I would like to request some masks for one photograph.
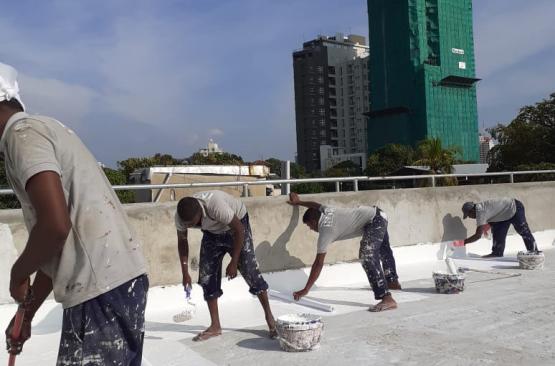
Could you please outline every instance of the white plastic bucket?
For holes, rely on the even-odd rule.
[[[276,326],[279,338],[280,345],[282,349],[288,352],[300,352],[313,350],[319,348],[323,327],[321,317],[313,314],[303,313],[297,314],[289,314],[278,317]]]
[[[433,275],[436,291],[439,293],[447,294],[451,294],[458,293],[464,291],[464,284],[465,278],[464,274],[460,273],[456,274],[452,274],[441,272],[434,272]]]
[[[517,258],[519,263],[519,267],[522,269],[530,270],[543,269],[544,265],[545,259],[544,253],[540,251],[530,252],[521,251],[517,254]]]

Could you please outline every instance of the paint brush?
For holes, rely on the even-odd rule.
[[[192,319],[194,316],[196,312],[196,305],[191,299],[191,295],[192,289],[188,284],[185,288],[186,298],[186,302],[185,309],[181,312],[173,316],[173,321],[177,323],[184,322]]]
[[[450,274],[456,275],[458,272],[457,267],[454,262],[452,258],[446,258],[445,261],[447,265],[448,271],[449,269]]]
[[[15,317],[14,323],[11,331],[10,338],[13,340],[17,340],[20,338],[25,314],[27,307],[31,301],[32,297],[32,291],[29,286],[27,293],[23,302],[19,304]],[[15,366],[15,362],[18,351],[11,346],[8,350],[9,354],[8,366]]]

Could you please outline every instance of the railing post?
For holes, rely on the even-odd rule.
[[[243,197],[249,197],[248,186],[248,184],[243,184]]]
[[[335,185],[336,192],[340,192],[341,191],[340,187],[340,183],[341,182],[337,181],[336,180]]]
[[[284,179],[290,180],[291,179],[290,168],[290,162],[289,160],[287,161],[282,161],[281,164],[281,178]],[[289,195],[290,191],[290,183],[285,183],[287,184],[282,184],[282,195]]]
[[[432,187],[436,187],[436,183],[435,176],[432,176],[431,181],[432,179]]]
[[[359,191],[358,186],[358,179],[355,179],[354,181],[353,179],[354,191],[357,192]]]
[[[510,173],[510,183],[514,183],[514,174],[512,173]]]

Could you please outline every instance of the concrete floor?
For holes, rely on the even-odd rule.
[[[404,292],[426,294],[426,299],[401,304],[399,309],[382,313],[373,313],[363,310],[324,318],[325,330],[320,350],[303,353],[288,353],[281,351],[277,342],[265,338],[264,328],[260,327],[226,333],[218,339],[197,343],[185,338],[179,342],[210,363],[222,365],[389,365],[555,365],[555,250],[546,251],[546,268],[542,271],[519,271],[517,262],[509,262],[499,271],[512,272],[522,272],[522,276],[509,278],[489,274],[469,273],[466,282],[466,289],[463,293],[455,295],[436,294],[431,280],[420,280],[404,283]]]

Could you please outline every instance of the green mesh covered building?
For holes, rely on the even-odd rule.
[[[459,146],[462,150],[464,160],[479,161],[479,143],[476,92],[475,66],[472,17],[472,0],[368,0],[370,44],[370,109],[368,125],[368,147],[371,152],[389,143],[416,144],[426,137],[439,137],[445,146]]]

